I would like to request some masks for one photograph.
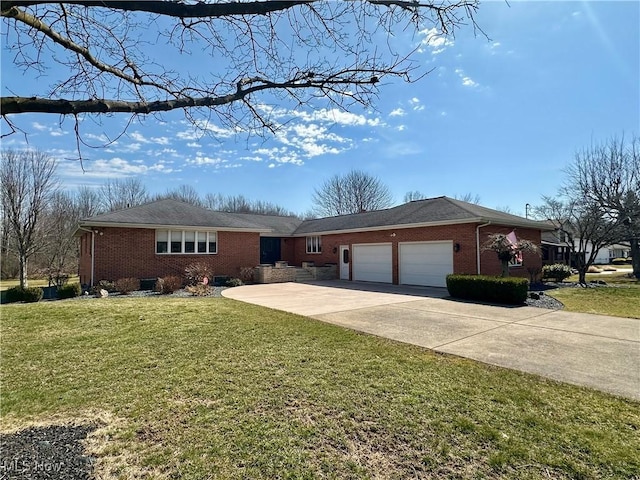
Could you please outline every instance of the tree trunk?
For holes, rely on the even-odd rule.
[[[640,242],[638,238],[632,238],[630,241],[633,272],[633,275],[640,281]]]
[[[587,268],[582,266],[578,268],[579,282],[582,285],[586,285],[586,278]]]
[[[21,253],[19,256],[19,269],[20,267],[19,276],[19,284],[21,288],[28,287],[27,272],[27,256]]]
[[[501,277],[508,277],[510,276],[509,271],[509,262],[507,261],[502,260],[501,262],[502,266],[502,270]]]

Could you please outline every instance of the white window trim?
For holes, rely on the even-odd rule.
[[[508,266],[509,268],[522,267],[523,264],[522,261],[518,261],[516,258],[512,258],[514,259],[510,260]]]
[[[309,254],[322,254],[322,247],[321,236],[317,235],[315,236],[309,236],[305,237],[306,253]]]
[[[155,243],[154,250],[156,255],[213,255],[218,253],[218,244],[217,231],[184,230],[157,229],[155,235]],[[194,252],[185,252],[185,232],[194,232],[195,238]],[[179,233],[181,234],[181,252],[171,252],[171,245],[172,241],[171,239],[172,233]],[[158,252],[158,232],[167,232],[167,252]],[[206,233],[206,252],[198,252],[198,236],[203,233]],[[209,248],[211,240],[211,234],[213,234],[215,245],[215,251],[211,252]]]

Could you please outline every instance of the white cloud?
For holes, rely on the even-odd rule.
[[[198,152],[195,158],[186,160],[187,164],[203,166],[201,165],[213,165],[217,166],[227,162],[228,161],[219,157],[215,158],[204,155],[202,152]]]
[[[397,108],[392,111],[391,111],[389,115],[390,117],[399,116],[401,117],[406,115],[406,113],[404,109],[400,108]]]
[[[169,145],[170,141],[168,137],[155,137],[147,138],[143,136],[140,132],[137,131],[130,133],[129,132],[128,136],[137,142],[145,144]]]
[[[429,49],[432,55],[437,55],[445,51],[447,47],[450,47],[454,45],[454,41],[441,32],[439,32],[435,27],[430,29],[425,29],[417,32],[424,37],[420,42],[420,46],[417,50],[421,53],[425,51],[425,48]]]
[[[414,111],[420,111],[424,110],[425,107],[421,103],[420,99],[416,98],[418,97],[414,97],[408,101]]]
[[[144,161],[140,162],[135,160],[131,161],[120,157],[115,157],[107,159],[87,160],[83,161],[84,173],[78,162],[66,160],[60,162],[60,172],[62,177],[79,177],[91,179],[118,178],[147,174],[152,172],[169,173],[174,172],[174,169],[167,167],[162,161],[151,165],[145,165]]]
[[[49,127],[46,126],[38,122],[33,122],[32,125],[33,128],[37,130],[42,131],[48,130]]]
[[[462,69],[459,68],[455,70],[455,73],[459,76],[462,81],[462,85],[466,87],[471,87],[471,88],[479,86],[478,85],[478,83],[474,81],[471,77],[467,76]]]
[[[197,142],[189,142],[185,145],[188,147],[193,148],[200,148],[201,146],[201,144]]]

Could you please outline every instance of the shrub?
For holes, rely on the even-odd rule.
[[[628,261],[624,258],[615,258],[611,260],[610,263],[614,265],[622,265],[626,263]]]
[[[123,278],[119,279],[114,283],[116,290],[122,294],[127,294],[133,291],[136,291],[140,289],[140,280],[136,278]]]
[[[245,284],[248,283],[253,283],[254,281],[255,270],[254,267],[241,267],[240,269],[239,276],[240,280],[242,280]]]
[[[188,285],[195,285],[203,282],[205,277],[209,282],[212,278],[213,273],[210,267],[206,264],[201,262],[197,262],[189,265],[185,268],[185,276],[187,280]]]
[[[58,287],[57,295],[59,299],[64,299],[78,297],[81,293],[81,287],[79,283],[75,283],[71,284],[68,284]]]
[[[526,300],[528,292],[528,280],[524,278],[510,277],[495,277],[480,275],[467,275],[451,274],[446,277],[447,288],[451,296],[465,299],[508,304],[521,304]]]
[[[213,289],[208,285],[200,283],[196,285],[191,285],[186,287],[185,290],[195,296],[206,296],[211,294]]]
[[[235,287],[244,285],[244,282],[239,278],[231,278],[226,282],[226,286],[231,287]]]
[[[557,282],[561,282],[572,275],[570,266],[563,264],[558,263],[558,264],[547,265],[543,266],[543,278],[549,278],[553,279]]]
[[[13,303],[22,301],[26,303],[32,303],[40,301],[43,297],[43,292],[42,288],[38,287],[29,287],[21,288],[20,286],[16,286],[11,288],[6,291],[6,295],[5,297],[6,303]]]
[[[155,290],[163,294],[170,294],[182,288],[182,279],[177,276],[168,276],[162,277],[157,279]]]

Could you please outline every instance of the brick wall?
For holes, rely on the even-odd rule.
[[[542,264],[541,251],[535,253],[524,253],[522,267],[510,267],[510,275],[513,276],[529,278],[528,268],[541,268]],[[500,275],[502,268],[495,252],[489,251],[483,251],[481,254],[481,273],[488,275]],[[525,239],[531,241],[540,247],[541,243],[541,232],[538,230],[516,228],[515,233],[518,239]],[[507,234],[515,229],[507,227],[499,227],[490,225],[481,229],[480,234],[480,243],[481,247],[487,240],[489,235],[497,233]]]
[[[322,235],[322,253],[316,254],[306,252],[306,237],[295,237],[294,252],[294,258],[290,263],[300,265],[305,261],[315,262],[316,266],[328,263],[339,263],[339,245],[347,245],[371,243],[392,243],[393,277],[393,283],[398,283],[398,242],[450,240],[460,245],[459,252],[453,252],[454,273],[475,274],[477,270],[476,228],[479,224],[459,224],[442,226],[382,230],[378,231],[326,235]],[[501,271],[500,263],[494,252],[482,252],[481,257],[481,274],[498,275]],[[511,273],[515,276],[528,276],[527,266],[541,266],[541,260],[539,256],[529,254],[524,256],[524,262],[523,267],[512,268]],[[540,245],[540,231],[517,229],[516,232],[519,238],[526,238]],[[489,226],[482,228],[480,237],[481,245],[485,241],[489,233],[508,233],[513,229]]]
[[[155,229],[119,228],[98,228],[101,234],[95,234],[95,282],[102,280],[115,280],[126,277],[149,278],[170,275],[182,276],[187,265],[198,262],[203,262],[209,265],[215,275],[237,277],[241,267],[255,267],[259,262],[259,233],[217,231],[217,254],[202,255],[194,254],[155,254]],[[80,262],[80,274],[90,282],[90,254],[82,250]],[[89,241],[91,234],[87,234]]]

